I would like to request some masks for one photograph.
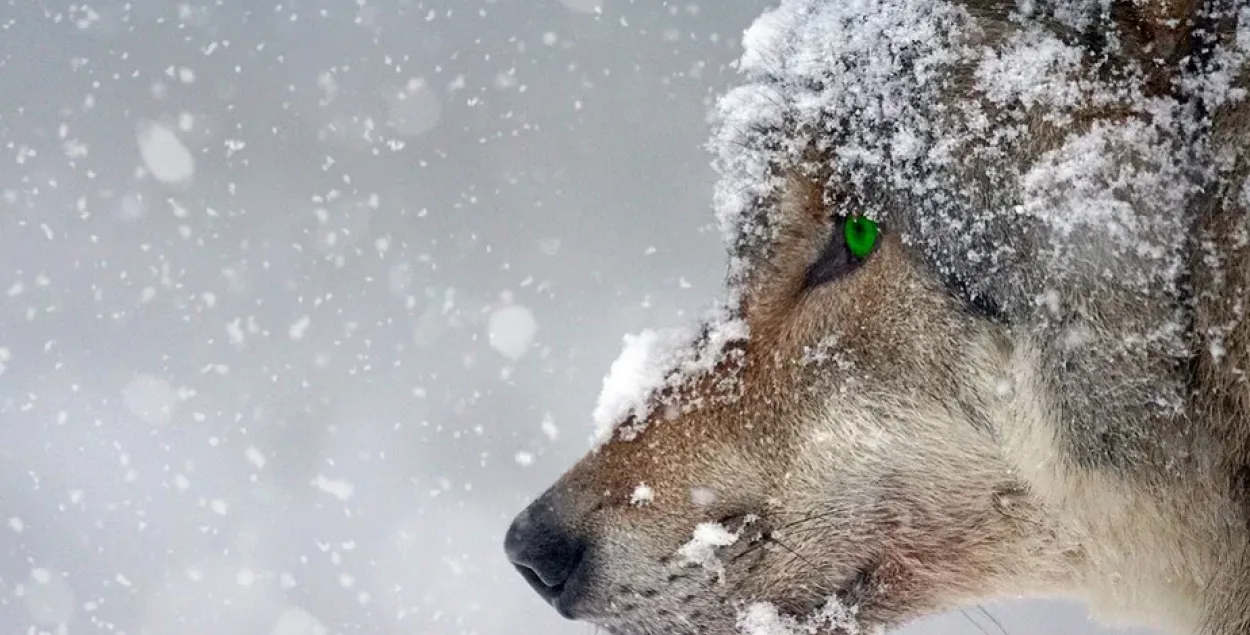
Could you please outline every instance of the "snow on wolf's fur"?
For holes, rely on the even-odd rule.
[[[666,388],[673,388],[692,377],[709,372],[721,361],[728,346],[747,337],[747,328],[744,322],[722,307],[710,313],[701,331],[682,328],[644,331],[636,335],[625,335],[623,352],[612,365],[604,381],[593,415],[598,441],[606,440],[614,432],[623,439],[631,439],[640,432],[642,423],[655,405],[653,397]],[[689,408],[698,407],[696,402],[679,406]],[[627,425],[618,425],[627,421],[634,422]],[[678,407],[674,402],[665,406]]]
[[[714,196],[716,215],[730,254],[729,301],[701,329],[646,333],[626,338],[626,347],[606,379],[594,416],[602,440],[613,432],[630,439],[654,407],[655,396],[717,366],[734,343],[749,336],[734,303],[751,272],[748,267],[770,248],[776,226],[769,213],[784,181],[783,170],[802,166],[812,149],[829,162],[813,172],[855,193],[858,212],[889,223],[902,239],[934,246],[925,256],[936,272],[959,283],[971,297],[1010,287],[1004,298],[1033,298],[1034,305],[1057,301],[1051,285],[1099,270],[1089,263],[1106,263],[1096,284],[1177,294],[1186,266],[1181,257],[1188,220],[1175,212],[1216,167],[1199,164],[1176,140],[1197,138],[1203,125],[1192,104],[1142,93],[1144,70],[1127,67],[1110,74],[1079,47],[1059,39],[1043,22],[1084,29],[1108,9],[1102,0],[1035,0],[1019,2],[1012,20],[1023,28],[992,51],[965,7],[943,0],[784,0],[745,31],[739,68],[746,81],[720,99],[714,114],[716,131],[709,145],[720,178]],[[1186,92],[1203,96],[1208,108],[1247,97],[1227,79],[1250,59],[1250,7],[1245,7],[1237,42],[1215,54],[1198,79],[1184,78]],[[754,604],[740,616],[739,628],[748,633],[806,633],[835,624],[852,633],[854,607],[829,607],[803,621],[780,617],[772,607]],[[1058,148],[1022,164],[1014,144],[1033,135],[1039,119],[1064,139]],[[1182,330],[1173,323],[1142,328],[1153,345],[1185,355]],[[1122,124],[1080,125],[1079,114],[1100,105],[1129,111]],[[1027,236],[1036,250],[1026,256],[996,236]],[[951,103],[952,82],[960,82],[967,97]],[[1135,276],[1121,276],[1112,268],[1129,260]],[[1008,316],[1032,307],[1001,306]]]

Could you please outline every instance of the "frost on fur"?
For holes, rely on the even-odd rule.
[[[811,142],[794,130],[826,131],[830,147],[820,148],[833,154],[853,184],[873,175],[865,168],[903,166],[921,159],[932,135],[927,114],[915,106],[926,102],[917,95],[935,94],[939,87],[929,84],[938,70],[971,54],[964,42],[967,19],[961,10],[944,2],[901,0],[870,2],[861,0],[833,3],[792,0],[761,16],[745,34],[740,69],[749,81],[721,98],[715,115],[719,127],[710,144],[721,179],[714,195],[720,225],[735,256],[764,247],[772,237],[770,217],[760,211],[782,183],[778,170],[793,165]],[[731,262],[731,279],[742,274],[743,261]],[[855,126],[848,125],[838,114],[855,114]],[[905,180],[909,175],[905,169],[891,176]]]
[[[1180,291],[1186,265],[1182,257],[1187,217],[1169,213],[1205,184],[1207,166],[1181,144],[1194,133],[1186,100],[1142,94],[1144,69],[1130,65],[1110,72],[1096,56],[1041,26],[1047,20],[1083,29],[1099,18],[1105,3],[1089,0],[1034,0],[1017,6],[1021,28],[992,50],[982,44],[990,38],[961,4],[932,0],[847,1],[785,0],[746,30],[739,68],[747,81],[721,98],[715,113],[716,131],[710,143],[720,177],[714,198],[718,219],[731,253],[730,290],[745,280],[749,264],[766,256],[776,237],[776,204],[784,170],[801,169],[814,143],[828,174],[826,189],[865,193],[854,203],[856,213],[884,221],[907,242],[933,246],[925,255],[934,272],[961,285],[970,297],[1005,297],[1004,314],[1018,314],[1030,310],[1016,299],[1042,293],[1041,281],[1071,280],[1073,285],[1101,285],[1124,292]],[[1215,103],[1245,97],[1233,87],[1250,51],[1240,34],[1236,42],[1214,53],[1210,69],[1186,89]],[[1059,140],[1056,149],[1036,156],[1028,146],[1040,137]],[[1043,256],[1022,252],[1004,236],[1024,237]],[[1087,280],[1091,259],[1107,262],[1099,281]],[[1087,119],[1093,108],[1124,114],[1104,121]],[[954,104],[950,98],[952,81],[969,85]],[[1165,350],[1183,350],[1179,335],[1176,342],[1157,342]],[[1054,128],[1046,133],[1029,127],[1039,120]]]
[[[747,338],[746,323],[726,309],[715,310],[699,332],[682,328],[645,331],[637,335],[626,335],[622,352],[603,381],[603,387],[593,415],[598,440],[606,440],[614,429],[621,438],[628,440],[637,435],[663,391],[679,386],[693,378],[709,372],[726,359],[729,345]],[[670,399],[663,407],[682,408],[698,407],[697,403],[678,403]],[[733,386],[724,386],[721,393],[729,398],[734,393]]]
[[[764,602],[752,603],[739,613],[737,623],[738,632],[744,635],[813,635],[832,632],[848,635],[865,635],[880,633],[882,629],[863,629],[856,618],[857,607],[845,605],[836,598],[829,598],[824,606],[813,614],[802,619],[780,614],[776,607],[770,603]]]

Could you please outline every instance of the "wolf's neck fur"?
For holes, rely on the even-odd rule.
[[[1029,497],[1039,517],[1038,531],[1053,532],[1056,550],[1045,554],[1021,554],[1024,590],[1084,599],[1098,618],[1161,627],[1176,633],[1230,635],[1247,633],[1245,622],[1225,623],[1226,617],[1250,615],[1250,590],[1236,587],[1250,562],[1250,545],[1245,545],[1245,514],[1228,486],[1218,477],[1227,458],[1212,438],[1203,439],[1205,426],[1196,424],[1195,442],[1182,448],[1160,448],[1174,460],[1172,465],[1159,465],[1154,478],[1145,479],[1136,471],[1117,472],[1104,466],[1083,467],[1076,465],[1064,440],[1056,436],[1052,403],[1048,403],[1035,370],[1018,361],[1034,355],[1022,347],[1013,354],[1005,369],[1012,391],[996,413],[996,431],[1010,468],[1027,483]],[[993,379],[1001,391],[1003,377]],[[1063,571],[1056,585],[1055,571]]]

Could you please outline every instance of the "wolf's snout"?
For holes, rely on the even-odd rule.
[[[571,617],[560,598],[568,599],[577,577],[576,573],[583,560],[585,545],[564,522],[559,513],[548,497],[544,496],[532,504],[518,515],[507,531],[504,546],[507,557],[532,587],[566,617]]]

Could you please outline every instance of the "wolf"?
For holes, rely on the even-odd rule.
[[[1250,2],[1241,0],[784,0],[744,32],[740,84],[720,98],[710,147],[720,178],[713,199],[729,253],[724,299],[697,329],[633,337],[606,380],[595,419],[605,429],[596,447],[516,517],[503,540],[507,559],[555,611],[618,635],[867,633],[999,597],[1076,597],[1107,621],[1141,624],[1180,634],[1250,635],[1250,186]]]

